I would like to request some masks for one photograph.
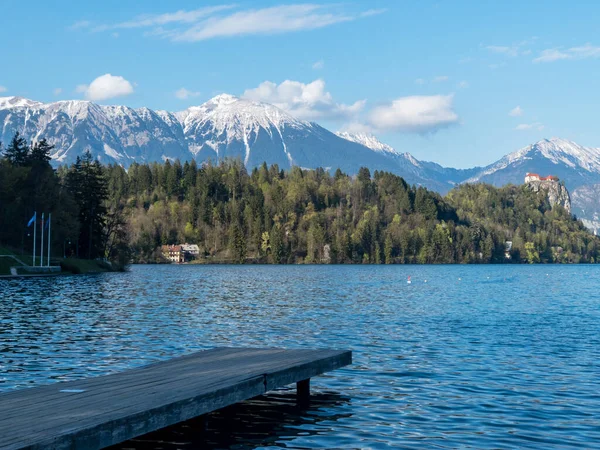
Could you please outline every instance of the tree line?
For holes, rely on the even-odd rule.
[[[195,162],[135,163],[126,171],[120,166],[113,165],[106,167],[109,183],[124,209],[129,226],[131,250],[136,262],[160,261],[159,245],[196,242],[200,247],[202,258],[208,261],[280,263],[476,263],[525,262],[594,262],[598,260],[599,240],[561,207],[551,207],[544,193],[535,193],[523,186],[507,186],[499,189],[486,184],[461,185],[445,197],[419,186],[410,186],[400,177],[391,173],[361,169],[356,176],[349,176],[338,170],[331,174],[323,169],[307,170],[295,167],[287,171],[266,164],[248,171],[239,160],[197,166]]]
[[[126,227],[123,220],[121,229],[111,229],[117,208],[111,204],[106,169],[88,153],[69,167],[64,166],[55,171],[50,164],[53,147],[44,139],[30,144],[18,132],[4,149],[0,143],[2,154],[0,161],[0,243],[28,255],[33,246],[33,229],[27,226],[30,218],[36,213],[38,218],[37,226],[41,228],[40,213],[52,213],[51,249],[54,256],[75,256],[88,259],[103,258],[124,262],[129,258],[122,248],[127,247],[125,234],[121,231]]]
[[[68,248],[68,253],[88,258],[100,257],[138,262],[164,262],[159,246],[167,244],[192,243],[199,244],[201,261],[243,263],[442,263],[597,262],[600,240],[585,229],[583,224],[560,207],[551,207],[544,193],[535,193],[523,186],[494,187],[486,184],[460,185],[444,197],[421,186],[410,186],[398,175],[362,168],[355,177],[337,171],[330,173],[322,169],[308,170],[294,167],[287,171],[266,164],[248,171],[238,159],[198,166],[195,161],[133,164],[126,170],[118,165],[102,166],[88,153],[71,165],[53,170],[48,162],[52,147],[43,141],[30,145],[18,134],[6,148],[0,162],[0,243],[28,246],[25,225],[34,210],[53,211],[53,247]]]

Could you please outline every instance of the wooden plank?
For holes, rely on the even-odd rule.
[[[115,374],[43,386],[0,394],[0,449],[96,449],[106,447],[259,395],[276,388],[308,379],[351,363],[352,356],[350,351],[322,350],[244,349],[222,348],[199,352]]]

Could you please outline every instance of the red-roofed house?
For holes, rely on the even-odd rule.
[[[177,263],[181,263],[185,262],[185,254],[182,249],[181,245],[162,245],[162,252],[164,257],[172,262]]]
[[[559,181],[558,177],[551,175],[545,177],[541,177],[539,174],[535,173],[526,173],[525,179],[525,183],[533,181]]]

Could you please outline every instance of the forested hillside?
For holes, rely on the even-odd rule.
[[[124,207],[130,231],[130,241],[134,256],[138,261],[152,261],[160,258],[156,250],[159,245],[187,242],[199,244],[205,259],[209,261],[293,263],[468,263],[505,262],[596,262],[599,240],[561,208],[551,208],[546,198],[523,187],[510,186],[499,189],[483,184],[459,186],[445,198],[424,188],[407,185],[401,177],[385,172],[370,173],[363,168],[354,179],[338,171],[331,175],[323,170],[305,171],[295,167],[288,173],[265,165],[248,173],[240,162],[230,161],[217,166],[206,165],[198,169],[194,162],[182,164],[172,163],[131,166],[128,173],[118,166],[107,167],[111,195]],[[513,242],[507,259],[506,241]]]
[[[545,195],[520,186],[497,188],[485,184],[462,185],[443,197],[422,187],[410,186],[401,178],[389,173],[361,169],[356,177],[350,177],[338,170],[333,175],[321,169],[306,171],[294,166],[289,172],[265,164],[249,173],[240,161],[226,161],[218,165],[173,162],[132,165],[127,172],[119,165],[102,166],[88,154],[73,165],[53,171],[48,162],[49,147],[44,141],[32,146],[16,135],[0,160],[0,243],[29,252],[32,243],[31,230],[27,224],[34,211],[52,213],[53,253],[145,262],[164,262],[159,247],[164,244],[194,243],[200,246],[200,260],[207,262],[322,263],[434,263],[597,262],[600,241],[560,207],[551,208]]]

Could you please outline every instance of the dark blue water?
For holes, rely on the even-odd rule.
[[[208,422],[193,421],[120,445],[124,448],[426,448],[600,448],[600,266],[135,266],[130,273],[20,280],[0,280],[0,391],[113,372],[197,350],[217,346],[330,347],[354,350],[354,365],[313,380],[314,399],[309,409],[295,407],[293,389],[279,391],[210,415]]]

